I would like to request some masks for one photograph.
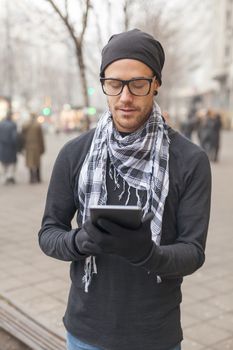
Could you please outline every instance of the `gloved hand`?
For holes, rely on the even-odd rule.
[[[100,254],[101,250],[95,242],[91,240],[90,235],[94,236],[99,233],[99,232],[98,228],[94,225],[92,224],[90,220],[88,220],[83,226],[76,234],[75,237],[75,241],[76,247],[79,253],[86,256]],[[87,228],[90,234],[89,236],[87,232],[86,229]]]
[[[81,255],[87,255],[87,253],[84,248],[83,246],[85,242],[89,240],[89,237],[83,227],[76,233],[75,238],[75,244],[78,251]]]
[[[82,244],[83,251],[96,255],[101,254],[115,254],[123,257],[133,263],[137,263],[144,260],[149,254],[153,246],[152,235],[150,228],[150,224],[154,214],[149,212],[138,229],[129,229],[105,219],[98,219],[98,228],[88,220],[84,225],[84,229],[88,237]]]

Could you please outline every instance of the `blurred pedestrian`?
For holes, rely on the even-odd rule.
[[[193,133],[196,129],[197,125],[197,117],[196,112],[197,112],[195,107],[191,107],[188,113],[187,118],[186,120],[181,123],[181,131],[184,136],[191,140],[192,138]]]
[[[214,162],[217,162],[219,159],[220,140],[222,125],[221,119],[221,115],[213,111],[212,115],[211,113],[212,128],[211,145],[211,149],[210,160]]]
[[[197,111],[197,137],[200,145],[202,148],[202,137],[201,133],[202,129],[202,124],[205,122],[207,111],[205,108],[202,108]]]
[[[29,122],[22,126],[22,136],[26,161],[26,165],[29,170],[29,181],[31,184],[40,183],[41,181],[41,156],[45,150],[44,138],[42,129],[41,125],[37,122],[37,116],[35,113],[31,113]]]
[[[15,176],[17,157],[17,128],[16,124],[12,119],[12,115],[9,110],[6,117],[0,123],[0,161],[2,165],[3,173],[3,183],[7,185],[10,184],[15,184]]]
[[[201,147],[204,149],[208,156],[211,161],[217,162],[218,160],[220,141],[220,136],[222,124],[220,115],[213,110],[212,109],[208,109],[206,113],[201,115],[201,116],[198,129],[198,134],[200,142]]]
[[[46,206],[39,237],[40,248],[49,256],[66,261],[72,261],[71,268],[72,283],[64,323],[67,330],[67,350],[87,349],[92,350],[177,350],[181,350],[182,331],[180,318],[181,288],[183,276],[191,274],[203,264],[205,259],[204,253],[209,219],[211,182],[209,161],[204,151],[167,125],[156,102],[156,96],[162,82],[162,73],[165,57],[161,44],[147,33],[135,29],[112,36],[103,50],[100,77],[103,91],[107,98],[109,108],[101,117],[96,128],[71,141],[63,147],[55,163],[49,187]],[[90,205],[136,205],[142,208],[143,220],[138,229],[130,229],[109,220],[99,219],[97,228],[90,220]],[[77,211],[77,227],[72,228],[71,222]]]

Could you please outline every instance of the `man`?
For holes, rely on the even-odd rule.
[[[5,119],[0,122],[0,161],[2,165],[3,173],[3,183],[7,185],[15,184],[15,174],[17,158],[17,128],[16,124],[12,119],[12,115],[9,110]]]
[[[212,149],[211,156],[210,160],[211,160],[214,162],[218,162],[219,158],[220,141],[221,135],[222,126],[221,115],[218,113],[214,111],[213,111],[211,115],[212,119],[213,126],[212,129]]]
[[[67,349],[72,350],[88,349],[93,350],[179,350],[182,337],[180,321],[181,285],[183,276],[191,274],[203,264],[210,205],[210,170],[207,156],[200,148],[167,126],[154,99],[161,84],[161,73],[164,62],[164,52],[161,44],[150,35],[139,30],[135,29],[111,37],[102,52],[102,60],[100,72],[103,91],[107,96],[109,109],[100,119],[96,129],[82,135],[64,146],[56,161],[50,183],[44,217],[39,235],[40,246],[46,254],[55,258],[72,262],[71,267],[71,277],[72,281],[67,309],[64,318],[64,323],[67,330]],[[89,220],[89,207],[94,204],[123,205],[137,205],[143,208],[144,218],[139,230],[131,230],[104,219],[99,219],[98,228]],[[71,228],[71,221],[77,210],[78,228]]]
[[[218,157],[220,141],[220,133],[222,125],[220,115],[215,112],[214,110],[210,109],[208,109],[206,114],[199,127],[199,132],[201,144],[202,147],[206,152],[208,156],[210,161],[216,162],[218,161]]]
[[[40,183],[41,181],[40,159],[45,150],[44,139],[43,132],[41,126],[37,121],[37,116],[35,113],[31,113],[29,122],[23,126],[21,135],[24,141],[24,146],[26,162],[26,165],[29,170],[29,181],[31,184]]]

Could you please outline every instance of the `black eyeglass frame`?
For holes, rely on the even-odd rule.
[[[137,77],[139,78],[133,78],[128,80],[124,80],[115,78],[105,78],[101,77],[100,80],[102,88],[104,94],[108,96],[119,96],[122,92],[125,86],[127,86],[130,93],[135,96],[142,96],[140,97],[146,96],[150,93],[151,89],[151,85],[154,78],[156,78],[156,75],[152,76],[154,77],[148,78],[143,78]],[[150,83],[149,88],[147,93],[142,95],[138,95],[134,93],[130,90],[129,83],[133,81],[137,81],[140,80],[145,80],[149,82]],[[120,92],[117,94],[111,95],[113,94],[107,94],[104,89],[104,82],[106,81],[109,80],[120,81],[122,84]]]

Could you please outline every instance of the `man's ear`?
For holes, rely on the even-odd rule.
[[[155,97],[158,93],[158,89],[159,91],[160,86],[159,82],[156,80],[155,80],[153,88],[154,88],[154,92],[153,93]]]

